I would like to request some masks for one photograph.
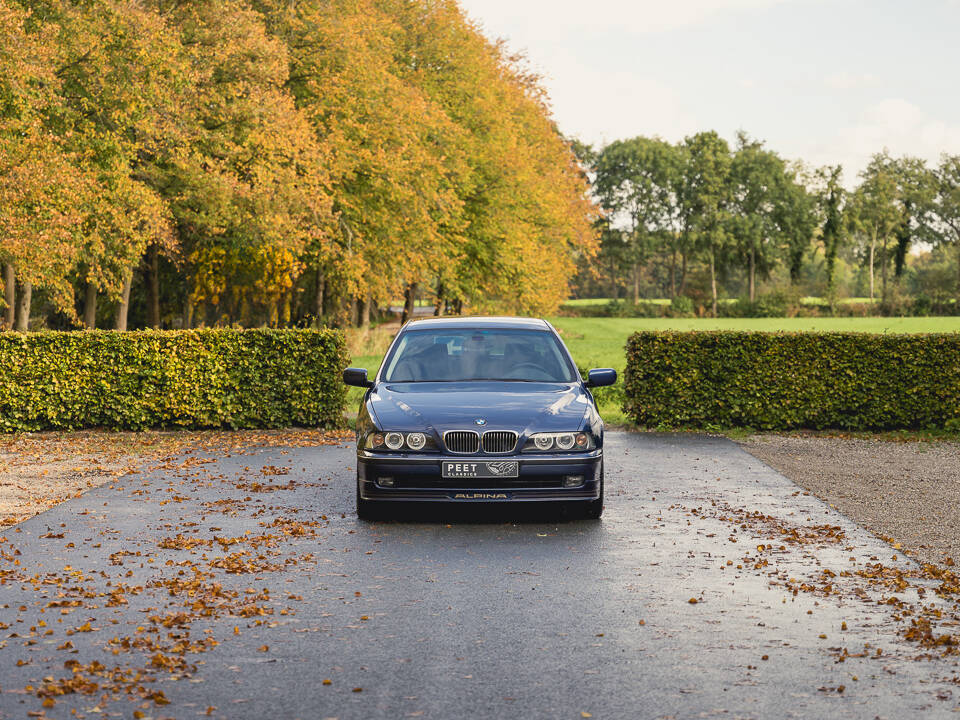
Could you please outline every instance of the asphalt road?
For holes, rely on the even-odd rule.
[[[340,718],[830,718],[954,717],[959,708],[956,657],[903,636],[912,623],[941,610],[940,624],[953,619],[954,601],[936,596],[934,581],[910,578],[916,567],[889,544],[871,535],[724,439],[693,436],[609,434],[606,448],[607,510],[602,521],[495,515],[473,520],[444,513],[407,522],[361,523],[353,513],[353,454],[349,446],[264,450],[206,461],[193,456],[92,491],[6,532],[0,550],[0,717],[113,717]]]

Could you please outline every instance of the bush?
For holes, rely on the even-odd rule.
[[[679,294],[671,299],[669,314],[673,318],[691,318],[695,316],[694,309],[694,303],[690,298]]]
[[[625,403],[624,387],[622,374],[618,374],[617,380],[615,385],[592,388],[590,390],[598,406],[610,405],[615,406],[621,406]],[[582,378],[586,381],[588,377],[589,370],[587,366],[577,366]],[[597,367],[595,364],[590,367]]]
[[[573,305],[567,304],[561,305],[559,315],[567,317],[608,317],[631,318],[660,318],[665,316],[670,307],[661,304],[642,300],[635,304],[627,300],[611,300],[604,304],[582,305]]]
[[[345,395],[341,374],[348,360],[341,332],[330,330],[205,330],[197,331],[79,332],[26,334],[0,333],[0,432],[101,427],[116,429],[140,429],[154,427],[215,428],[272,428],[290,426],[341,426]]]
[[[772,293],[760,295],[753,302],[746,297],[742,297],[730,305],[721,305],[719,309],[721,317],[746,318],[776,318],[796,316],[800,311],[802,306],[799,296],[778,291]]]
[[[747,427],[769,430],[800,428],[870,430],[893,429],[939,429],[960,423],[960,334],[900,335],[875,335],[856,333],[806,333],[786,334],[731,332],[682,333],[672,332],[642,332],[628,339],[624,412],[639,425],[650,427]]]

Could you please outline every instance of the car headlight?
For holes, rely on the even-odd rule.
[[[392,451],[400,451],[406,449],[414,451],[431,450],[435,446],[431,438],[420,432],[404,433],[392,431],[388,432],[375,431],[367,435],[363,444],[364,448],[369,450]]]
[[[529,437],[523,451],[539,451],[544,452],[552,450],[563,452],[572,451],[585,451],[593,449],[595,444],[592,434],[585,432],[569,432],[565,433],[540,433],[534,434]]]

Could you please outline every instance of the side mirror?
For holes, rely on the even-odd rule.
[[[346,385],[351,386],[365,388],[370,388],[375,384],[367,379],[367,370],[362,368],[348,368],[343,371],[343,381]]]
[[[607,368],[608,369],[593,369],[589,371],[586,387],[600,387],[613,385],[617,379],[617,374],[615,370]]]

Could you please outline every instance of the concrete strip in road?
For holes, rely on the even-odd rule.
[[[935,596],[932,581],[901,580],[917,568],[896,551],[723,438],[615,433],[606,445],[607,511],[602,522],[489,516],[480,521],[451,520],[448,512],[414,522],[360,523],[353,514],[353,448],[275,448],[203,462],[196,459],[94,490],[6,532],[0,590],[0,622],[8,625],[0,658],[0,718],[45,710],[51,717],[129,715],[136,708],[147,717],[306,718],[491,717],[592,718],[948,717],[958,711],[957,661],[901,637],[921,605],[936,605],[952,618],[952,604]],[[100,685],[95,693],[59,695],[44,709],[36,689],[61,688],[78,675]],[[120,675],[114,669],[149,671],[146,679]],[[103,687],[118,690],[119,698],[102,702]]]

